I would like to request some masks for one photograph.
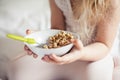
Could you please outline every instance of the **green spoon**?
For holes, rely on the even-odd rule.
[[[11,34],[7,34],[7,37],[12,39],[17,40],[23,42],[25,42],[29,44],[36,44],[37,42],[32,38],[24,38],[24,37]]]

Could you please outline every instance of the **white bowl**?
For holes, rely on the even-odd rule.
[[[73,44],[72,43],[65,46],[60,47],[58,48],[46,49],[38,47],[39,45],[44,44],[45,44],[50,36],[53,36],[62,30],[48,29],[50,30],[44,30],[32,33],[30,35],[24,36],[27,38],[34,38],[36,41],[37,42],[40,44],[29,44],[25,43],[25,45],[26,45],[35,53],[39,55],[52,54],[52,53],[58,55],[62,55],[68,52],[69,50],[70,52],[70,50],[73,46]],[[70,32],[69,33],[73,34],[74,37],[79,39],[79,36],[77,34]]]

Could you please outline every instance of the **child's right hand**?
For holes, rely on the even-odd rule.
[[[29,55],[33,55],[34,58],[37,58],[38,56],[38,55],[34,53],[33,53],[25,44],[24,49],[27,53]],[[28,29],[27,31],[26,29],[26,34],[30,34],[35,31],[32,31]]]

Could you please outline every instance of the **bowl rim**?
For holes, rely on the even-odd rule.
[[[78,34],[74,32],[64,30],[52,29],[45,29],[47,30],[42,30],[34,32],[25,36],[25,38],[27,38],[31,35],[44,31],[64,31],[75,35],[76,37],[76,39],[80,39],[80,38],[79,34]],[[66,47],[74,44],[72,43],[68,44],[67,45],[55,48],[47,49],[39,47],[37,46],[39,45],[35,46],[34,47],[38,48],[42,50],[54,50]],[[35,44],[29,44],[25,42],[24,43],[24,44],[32,48],[33,46]]]

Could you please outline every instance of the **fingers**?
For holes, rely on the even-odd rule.
[[[27,36],[28,35],[34,32],[37,32],[37,30],[33,30],[27,29],[26,32]]]
[[[38,56],[38,55],[34,53],[25,45],[25,47],[24,45],[25,52],[26,50],[28,55],[33,55],[34,58],[37,58]]]
[[[28,55],[32,55],[32,53],[30,49],[25,45],[24,48],[25,52],[26,50]]]
[[[77,39],[72,39],[71,41],[78,50],[79,48],[79,50],[83,48],[83,44],[81,40]]]
[[[32,33],[33,31],[29,29],[27,29],[26,32],[27,35]]]
[[[33,57],[36,58],[38,57],[38,55],[34,53],[33,52]]]
[[[51,59],[52,59],[57,62],[61,62],[61,61],[60,57],[59,57],[54,54],[50,54],[52,55],[49,55]]]
[[[46,62],[55,64],[60,65],[67,64],[72,62],[76,60],[72,57],[74,57],[72,53],[68,54],[67,54],[62,57],[57,56],[54,54],[46,55],[41,59]]]
[[[38,56],[38,55],[34,53],[25,45],[24,50],[25,48],[25,52],[26,50],[28,55],[33,55],[34,58],[37,58]],[[29,29],[27,29],[26,32],[27,36],[28,35],[32,33],[37,31],[33,31]]]
[[[49,55],[45,55],[42,59],[44,61],[50,63],[57,64],[57,62],[52,59],[51,59]]]

